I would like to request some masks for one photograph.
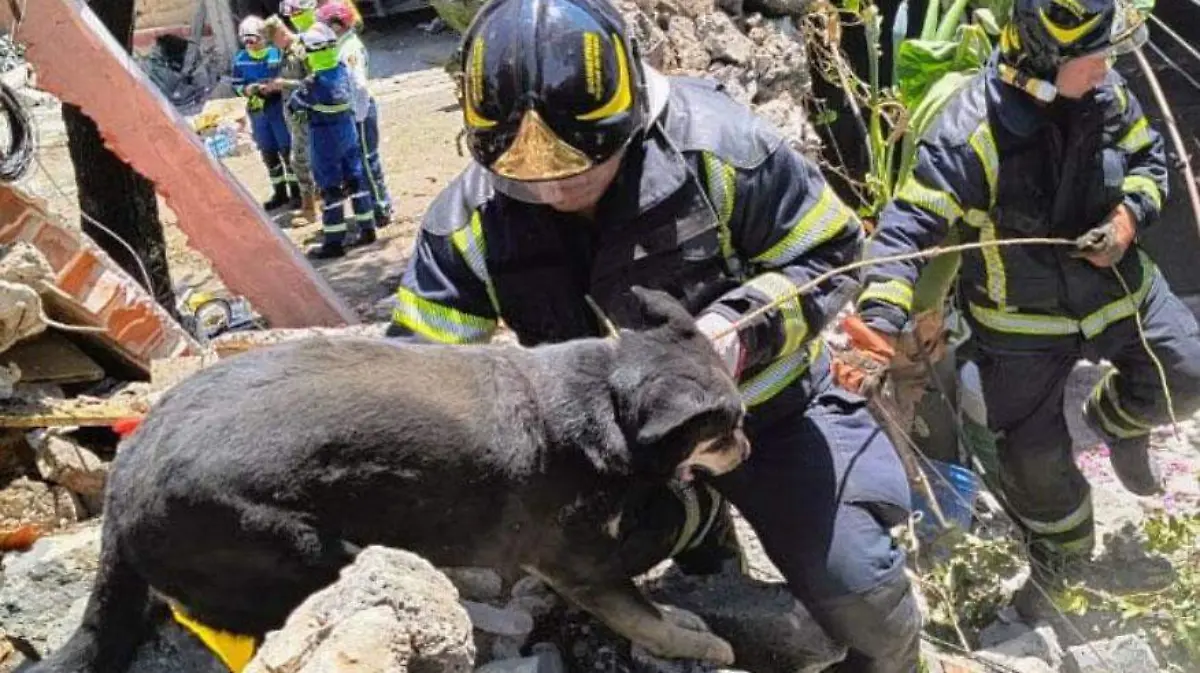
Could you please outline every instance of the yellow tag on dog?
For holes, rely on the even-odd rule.
[[[221,660],[232,673],[240,673],[248,664],[255,654],[256,644],[253,637],[226,632],[209,627],[193,619],[173,604],[171,608],[174,619],[198,638]]]

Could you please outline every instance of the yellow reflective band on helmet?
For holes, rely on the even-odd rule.
[[[1060,45],[1069,46],[1077,42],[1095,29],[1104,17],[1099,13],[1075,28],[1068,28],[1054,23],[1043,8],[1038,12],[1043,26],[1047,31]]]
[[[831,187],[825,185],[816,201],[800,218],[783,239],[751,260],[757,263],[773,266],[782,266],[827,242],[842,232],[854,217],[853,212],[841,202]]]
[[[746,283],[746,287],[752,288],[766,297],[769,302],[775,303],[783,319],[784,337],[785,342],[779,353],[782,357],[799,349],[809,333],[808,325],[803,310],[802,298],[796,291],[796,285],[784,274],[771,272],[757,276]]]
[[[560,179],[577,175],[593,167],[593,162],[583,153],[560,138],[543,120],[536,110],[530,109],[524,115],[513,143],[489,168],[502,177],[520,181],[536,181]]]
[[[171,610],[174,620],[202,641],[222,662],[233,673],[241,673],[248,665],[256,652],[256,640],[252,637],[214,629],[193,619],[176,605],[172,603]]]
[[[812,339],[807,348],[801,349],[778,359],[739,387],[743,400],[747,407],[753,407],[766,402],[783,390],[806,372],[822,351],[823,339]]]
[[[1132,175],[1125,178],[1122,185],[1123,192],[1126,194],[1142,194],[1152,201],[1157,209],[1161,210],[1162,206],[1162,194],[1159,187],[1155,181],[1145,176]]]
[[[988,297],[1002,310],[1007,304],[1006,286],[1007,282],[1005,267],[1001,250],[996,246],[982,248],[981,253],[984,260],[986,277],[985,281]],[[997,241],[997,237],[995,225],[991,217],[985,212],[972,209],[966,214],[965,221],[972,227],[979,231],[980,241],[985,243]]]
[[[913,286],[905,280],[893,279],[885,282],[878,282],[869,284],[866,289],[860,296],[857,303],[861,306],[870,301],[879,301],[899,308],[906,313],[911,312],[913,300]]]
[[[913,205],[932,213],[940,216],[950,224],[954,223],[963,216],[963,210],[952,194],[946,192],[929,188],[923,185],[914,177],[910,177],[902,186],[895,198],[900,201]]]
[[[615,92],[610,100],[602,106],[590,112],[578,115],[577,119],[581,121],[593,121],[600,120],[628,111],[632,106],[632,87],[628,64],[623,42],[618,35],[612,34],[612,39],[618,71],[618,79]]]
[[[710,152],[704,152],[703,156],[706,178],[706,189],[718,217],[718,231],[722,256],[728,260],[735,256],[729,226],[735,204],[736,186],[736,172],[733,166],[722,161]]]
[[[398,305],[393,314],[393,322],[435,342],[447,344],[461,344],[485,342],[497,328],[497,321],[468,314],[421,297],[406,288],[402,287],[397,291]]]
[[[1093,509],[1090,497],[1085,499],[1081,505],[1068,515],[1060,519],[1052,521],[1040,521],[1022,516],[1018,517],[1020,521],[1029,531],[1039,535],[1056,535],[1069,533],[1081,527],[1090,523],[1093,517]]]
[[[1149,146],[1153,141],[1150,132],[1148,119],[1143,115],[1135,122],[1121,139],[1117,142],[1118,147],[1128,153],[1135,153]]]
[[[486,264],[486,243],[483,232],[481,215],[477,209],[472,214],[469,226],[458,229],[451,236],[451,242],[476,277],[484,284],[494,310],[499,315],[500,309],[495,289]]]
[[[482,103],[483,97],[483,74],[486,43],[483,38],[478,38],[472,46],[467,70],[466,85],[466,93],[463,107],[466,124],[472,128],[483,129],[494,127],[498,122],[486,118],[479,113],[478,108]]]

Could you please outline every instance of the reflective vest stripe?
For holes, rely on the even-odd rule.
[[[853,221],[854,213],[840,201],[831,187],[825,185],[815,203],[807,209],[785,237],[752,260],[757,263],[776,267],[786,265],[838,235]]]
[[[1007,306],[1007,296],[1006,291],[1007,281],[1005,267],[1001,250],[996,247],[985,247],[981,251],[985,266],[985,283],[989,299],[995,303],[998,307],[1003,308]],[[987,213],[977,210],[972,210],[967,213],[965,220],[971,227],[978,229],[981,242],[995,241],[998,239],[994,222]]]
[[[788,277],[780,273],[772,272],[757,276],[746,283],[746,287],[751,288],[764,295],[768,302],[776,303],[783,320],[785,342],[779,353],[780,358],[798,350],[810,332],[804,315],[801,295],[796,293],[797,287]]]
[[[451,235],[451,242],[469,267],[474,275],[484,284],[494,311],[499,315],[500,309],[494,285],[490,277],[486,262],[486,242],[483,232],[481,215],[477,209],[472,215],[469,226],[460,228]]]
[[[497,327],[497,321],[468,314],[419,296],[402,286],[397,292],[398,304],[393,313],[393,321],[415,333],[440,343],[453,344],[477,343],[487,341]]]
[[[769,400],[788,386],[807,371],[812,362],[817,358],[823,347],[823,340],[818,338],[810,341],[807,348],[798,350],[774,362],[740,386],[744,403],[749,407],[757,406]]]

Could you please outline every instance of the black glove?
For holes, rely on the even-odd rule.
[[[1075,240],[1076,249],[1071,256],[1077,258],[1100,256],[1106,260],[1109,266],[1116,264],[1124,255],[1125,249],[1121,244],[1118,237],[1116,225],[1110,220],[1086,232]]]

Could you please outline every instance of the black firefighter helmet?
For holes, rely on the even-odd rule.
[[[1068,60],[1079,57],[1100,54],[1114,56],[1131,51],[1145,43],[1147,35],[1146,15],[1153,3],[1145,0],[1017,0],[1014,6],[1012,18],[1001,38],[1001,54],[1005,62],[1033,77],[1053,81],[1059,67]]]
[[[491,0],[480,10],[464,35],[461,47],[464,121],[468,145],[473,158],[500,179],[498,184],[560,180],[579,175],[619,153],[647,124],[648,107],[643,68],[619,11],[605,0]]]

